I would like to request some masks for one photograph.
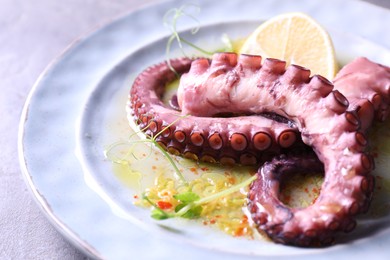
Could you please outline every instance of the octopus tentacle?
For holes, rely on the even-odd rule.
[[[185,116],[185,112],[178,110],[179,106],[175,109],[163,103],[162,98],[164,94],[166,85],[176,79],[176,75],[166,63],[161,63],[147,69],[137,76],[132,87],[128,106],[129,114],[129,120],[138,122],[140,127],[148,136],[155,136],[160,133],[156,140],[171,153],[177,155],[183,155],[197,160],[209,162],[219,162],[227,164],[238,163],[246,165],[257,165],[277,154],[283,153],[287,149],[305,147],[302,143],[296,126],[287,120],[280,122],[266,117],[254,115],[239,115],[233,118],[209,117],[200,118],[193,115]],[[209,77],[217,77],[218,73],[223,73],[227,70],[226,66],[232,68],[238,63],[237,54],[231,54],[211,62],[207,59],[200,58],[195,61],[187,58],[172,60],[171,64],[178,74],[188,73],[203,73],[212,65],[214,73]],[[261,57],[255,56],[248,56],[240,59],[248,69],[254,70],[260,66]]]
[[[363,125],[362,128],[365,130],[371,125],[373,120],[383,121],[388,115],[390,110],[389,106],[390,102],[390,70],[388,67],[372,62],[366,58],[362,57],[356,59],[341,69],[334,79],[334,84],[335,88],[345,95],[351,103],[350,110],[357,110],[358,113]]]
[[[326,79],[317,75],[310,77],[310,71],[294,64],[285,69],[285,62],[274,59],[265,59],[262,64],[260,56],[238,55],[232,53],[219,53],[210,60],[201,58],[196,60],[184,59],[172,60],[171,64],[179,74],[183,74],[177,96],[172,102],[174,108],[166,106],[161,100],[166,84],[174,79],[175,75],[164,62],[146,70],[137,77],[131,91],[129,108],[131,117],[136,119],[148,135],[155,136],[163,130],[156,140],[171,153],[196,160],[229,164],[240,163],[246,165],[260,164],[283,152],[306,147],[301,143],[312,146],[318,158],[306,159],[302,155],[297,157],[279,157],[265,164],[258,172],[258,178],[252,185],[248,195],[249,200],[248,207],[257,226],[277,242],[305,246],[319,246],[331,244],[337,231],[349,232],[356,226],[355,215],[368,209],[374,186],[374,179],[370,173],[374,166],[373,158],[365,152],[367,145],[366,131],[374,118],[383,120],[389,112],[389,68],[362,60],[345,67],[336,78],[334,85]],[[278,200],[278,187],[283,178],[291,172],[318,169],[322,167],[321,161],[324,166],[325,175],[321,193],[314,204],[306,208],[288,208]],[[362,72],[369,74],[378,69],[379,81],[372,82],[370,77],[365,78],[357,89],[347,83],[360,68],[361,62],[371,70]],[[231,118],[214,117],[217,115],[236,115]],[[359,91],[365,94],[353,96]],[[192,115],[183,118],[183,113]]]
[[[375,111],[381,119],[387,112],[386,101],[389,97],[389,81],[388,72],[385,68],[379,85],[369,85],[365,81],[360,89],[366,96],[353,97],[356,90],[348,92],[345,83],[338,85],[341,80],[336,81],[338,88],[320,75],[307,79],[303,71],[293,66],[284,69],[285,62],[267,58],[257,72],[247,71],[239,63],[243,60],[239,58],[237,64],[233,63],[226,67],[223,74],[214,75],[213,60],[209,69],[197,74],[195,81],[191,72],[182,76],[178,92],[178,102],[181,110],[201,117],[221,113],[235,113],[260,114],[266,112],[275,112],[292,120],[298,127],[302,134],[302,140],[313,148],[319,159],[324,165],[325,176],[320,195],[315,203],[305,208],[288,208],[278,198],[280,178],[293,170],[312,170],[313,165],[303,165],[302,158],[294,159],[290,168],[275,166],[280,164],[280,158],[266,164],[259,170],[257,179],[253,183],[249,192],[249,209],[258,228],[265,231],[273,240],[283,243],[306,246],[324,246],[333,242],[335,233],[339,231],[349,232],[357,225],[353,216],[368,209],[373,190],[373,179],[370,173],[374,166],[372,158],[365,151],[367,141],[364,133],[371,123],[369,113]],[[375,107],[366,104],[371,97],[375,97],[377,102],[383,102]],[[213,56],[218,60],[223,60],[224,53]],[[348,99],[341,93],[348,93]],[[228,53],[230,61],[234,59]],[[283,162],[288,163],[290,159]]]

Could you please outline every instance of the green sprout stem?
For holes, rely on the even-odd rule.
[[[189,116],[190,115],[185,115],[179,117],[165,127],[152,138],[150,139],[153,143],[162,153],[172,166],[174,169],[177,177],[186,185],[188,185],[188,183],[186,179],[184,177],[182,173],[177,166],[173,159],[166,151],[161,145],[160,146],[156,140],[156,138],[169,128],[169,127],[173,125],[180,120],[181,120]]]
[[[171,156],[167,153],[163,147],[156,142],[154,142],[154,144],[162,153],[172,166],[174,168],[176,175],[181,181],[182,182],[186,185],[188,185],[188,183],[174,161],[173,160]]]
[[[244,181],[239,184],[233,186],[227,189],[209,196],[207,197],[202,198],[194,202],[196,204],[194,205],[199,205],[210,202],[217,199],[221,197],[223,197],[240,190],[242,188],[246,187],[251,183],[257,178],[257,175],[253,175],[253,176]]]
[[[131,144],[129,151],[125,155],[124,157],[120,158],[113,158],[111,155],[112,150],[119,145],[123,144],[123,142],[117,142],[113,144],[104,151],[105,157],[110,159],[114,163],[122,164],[129,163],[127,159],[131,154],[136,160],[140,159],[133,153],[134,148],[136,144],[145,143],[149,143],[157,147],[172,166],[175,172],[175,176],[187,187],[188,183],[182,173],[173,159],[165,150],[156,140],[158,136],[159,136],[171,126],[180,120],[189,116],[190,115],[183,115],[185,116],[180,116],[160,131],[153,137],[146,135],[146,139],[136,140],[129,140],[127,143]],[[149,127],[147,126],[137,132],[133,133],[129,138],[130,139],[135,135],[145,130]]]
[[[168,213],[158,207],[154,202],[150,200],[148,196],[145,193],[144,195],[143,193],[142,198],[145,200],[151,205],[153,206],[155,210],[156,210],[163,216],[165,217],[163,219],[171,218],[175,216],[174,215],[170,213]]]
[[[193,48],[209,56],[213,55],[214,52],[207,51],[192,43],[188,41],[181,37],[179,37],[181,41]]]
[[[190,209],[193,207],[208,203],[222,197],[226,196],[235,192],[247,186],[254,181],[257,177],[258,176],[254,175],[241,183],[233,186],[227,189],[209,196],[202,198],[191,203],[184,207],[179,211],[175,215],[180,216],[184,214]]]

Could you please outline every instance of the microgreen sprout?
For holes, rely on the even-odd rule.
[[[189,18],[197,24],[191,31],[191,34],[196,34],[199,30],[199,22],[197,18],[188,11],[188,9],[193,9],[193,12],[197,14],[200,12],[200,7],[196,5],[192,4],[188,4],[180,7],[171,9],[164,15],[163,19],[164,25],[171,31],[171,35],[168,40],[166,51],[167,57],[169,57],[171,47],[172,43],[176,40],[184,56],[187,56],[184,51],[183,47],[183,43],[203,53],[204,54],[209,56],[213,54],[213,52],[208,51],[194,44],[180,36],[177,29],[177,23],[180,18],[184,16]]]
[[[210,51],[206,50],[186,39],[181,36],[178,31],[177,26],[179,19],[183,17],[187,17],[197,24],[195,27],[191,29],[191,34],[194,35],[199,31],[200,27],[200,21],[194,16],[200,12],[200,7],[196,5],[192,4],[188,4],[182,6],[178,8],[174,8],[167,11],[163,18],[164,26],[170,29],[171,35],[168,39],[166,49],[166,59],[169,67],[173,71],[179,76],[174,69],[170,63],[170,54],[172,45],[175,40],[178,44],[179,48],[184,56],[188,57],[183,48],[183,43],[198,51],[208,57],[209,57],[215,53],[215,51]],[[233,51],[233,45],[227,34],[222,34],[222,42],[225,46],[221,51]],[[192,14],[188,9],[192,9],[194,14]]]

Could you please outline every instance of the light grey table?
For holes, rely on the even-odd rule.
[[[0,85],[1,89],[0,100],[0,253],[0,259],[86,259],[84,255],[62,238],[40,211],[38,207],[24,182],[18,163],[17,146],[17,135],[19,119],[23,105],[29,91],[39,75],[49,63],[77,38],[88,33],[118,17],[143,6],[157,2],[160,0],[68,0],[64,1],[42,0],[0,0]],[[390,0],[366,0],[385,7],[390,9]]]

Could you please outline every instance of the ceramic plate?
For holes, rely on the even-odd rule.
[[[73,45],[44,72],[37,82],[28,98],[21,121],[19,143],[21,165],[28,184],[42,209],[55,226],[73,243],[91,256],[99,258],[118,259],[138,258],[147,259],[165,259],[175,257],[198,259],[205,257],[216,259],[274,258],[278,259],[296,257],[302,259],[314,257],[321,259],[332,257],[338,259],[349,257],[362,258],[374,255],[381,259],[390,253],[390,203],[387,197],[390,193],[385,186],[377,193],[379,198],[373,206],[377,214],[371,218],[366,217],[359,220],[361,224],[353,236],[337,245],[323,249],[304,249],[279,245],[264,241],[233,238],[193,222],[175,219],[164,222],[153,221],[149,216],[149,211],[133,205],[132,200],[138,189],[128,185],[114,174],[111,162],[105,159],[103,152],[111,144],[127,138],[132,132],[127,122],[125,107],[127,97],[133,78],[145,68],[165,59],[165,47],[169,32],[163,27],[162,18],[169,9],[182,6],[186,1],[170,1],[134,12],[103,28]],[[383,24],[390,24],[390,12],[359,1],[266,1],[241,1],[237,0],[211,1],[198,1],[201,11],[198,16],[200,31],[192,36],[189,29],[197,25],[189,20],[181,20],[180,29],[184,35],[199,45],[212,49],[220,47],[222,34],[226,34],[233,39],[245,37],[264,20],[277,14],[294,11],[302,11],[311,15],[327,28],[333,39],[339,61],[345,63],[358,56],[365,56],[375,61],[390,65],[390,35],[382,33]],[[379,160],[379,176],[387,166],[389,153],[384,153]],[[151,174],[147,164],[141,170],[146,175]],[[363,22],[360,14],[364,11],[367,17]],[[390,177],[383,175],[383,179],[389,183]],[[175,51],[172,55],[180,56],[180,52]],[[342,13],[334,10],[349,10]]]

